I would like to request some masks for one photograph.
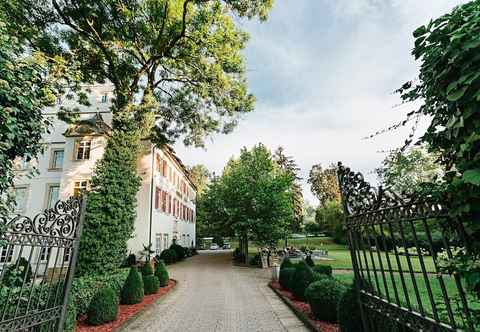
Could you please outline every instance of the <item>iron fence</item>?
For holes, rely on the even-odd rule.
[[[65,201],[58,201],[53,208],[48,209],[32,218],[25,216],[18,215],[12,218],[0,216],[0,316],[0,331],[63,331],[63,325],[66,313],[67,301],[76,262],[79,239],[81,231],[84,207],[81,203],[81,199],[72,197]]]
[[[452,258],[460,250],[466,246],[467,242],[463,225],[450,219],[446,206],[425,198],[403,197],[381,187],[377,189],[368,184],[360,173],[356,173],[339,163],[338,170],[338,177],[346,220],[346,225],[363,325],[364,331],[475,331],[468,295],[465,291],[464,283],[460,276],[447,273],[442,267],[444,262]]]

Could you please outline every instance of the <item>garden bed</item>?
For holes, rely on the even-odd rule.
[[[311,311],[309,304],[295,299],[292,293],[288,291],[283,289],[278,282],[273,281],[269,283],[270,288],[285,302],[301,321],[305,323],[312,331],[323,332],[340,332],[339,325],[321,321],[315,320]]]
[[[171,290],[176,286],[176,281],[171,279],[170,278],[169,284],[165,287],[160,288],[158,293],[150,295],[145,295],[145,296],[142,302],[134,305],[119,305],[118,316],[116,320],[109,323],[97,326],[93,326],[89,325],[85,322],[86,316],[80,318],[77,323],[76,332],[108,332],[115,331],[137,315]]]

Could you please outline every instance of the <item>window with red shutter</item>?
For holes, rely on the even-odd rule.
[[[159,207],[159,188],[156,188],[155,193],[155,209],[158,209]]]

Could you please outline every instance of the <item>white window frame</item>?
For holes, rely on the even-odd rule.
[[[73,181],[73,186],[72,195],[76,197],[80,196],[78,195],[76,195],[75,192],[76,189],[80,189],[79,190],[78,194],[81,194],[82,190],[87,191],[89,190],[90,186],[90,180],[88,179],[77,179]],[[81,184],[85,182],[87,184],[84,186]],[[75,184],[79,183],[80,185],[78,186]]]
[[[19,185],[15,187],[14,186],[15,198],[15,212],[18,213],[24,213],[27,209],[29,193],[29,186],[27,185]],[[22,208],[18,208],[16,202],[17,204],[16,197],[16,193],[17,189],[24,189],[25,191],[24,205]]]
[[[169,235],[168,233],[164,233],[163,235],[163,239],[164,247],[165,249],[169,248]]]
[[[10,245],[5,245],[1,247],[0,248],[0,264],[7,263],[11,263],[13,259],[14,250],[14,246]]]
[[[51,184],[47,184],[46,195],[45,205],[45,209],[52,208],[54,207],[55,203],[60,197],[60,183],[49,183]],[[49,206],[49,204],[51,200],[52,188],[58,188],[58,197],[56,201],[55,202],[54,201],[52,206]]]
[[[92,140],[88,139],[83,139],[81,140],[77,140],[75,145],[74,154],[74,160],[78,161],[89,160],[91,156],[92,144]],[[83,149],[81,154],[81,158],[79,158],[79,153],[80,149]],[[86,153],[87,149],[88,146],[88,153]]]
[[[65,158],[65,153],[64,149],[57,148],[51,150],[51,154],[49,166],[49,170],[55,170],[53,171],[61,170],[63,169],[63,165]],[[59,152],[63,152],[62,165],[56,165],[55,163],[56,157],[55,159],[55,154]]]
[[[70,260],[71,255],[72,251],[72,247],[67,247],[63,249],[63,261],[65,262],[69,262]]]
[[[163,242],[162,235],[161,233],[157,233],[155,236],[155,251],[156,255],[160,255],[163,250]]]
[[[108,102],[108,94],[106,93],[102,95],[101,98],[101,103],[103,104]]]
[[[41,247],[39,253],[39,259],[41,263],[44,263],[48,261],[52,251],[52,247]]]

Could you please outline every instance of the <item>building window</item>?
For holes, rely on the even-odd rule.
[[[163,171],[162,169],[162,175],[167,178],[168,176],[168,164],[166,160],[163,160],[162,167]]]
[[[12,261],[13,255],[13,246],[7,245],[1,247],[0,259],[0,263],[9,263]]]
[[[64,157],[64,150],[53,150],[50,164],[50,169],[62,169],[63,165]]]
[[[61,105],[62,103],[62,97],[61,96],[57,96],[56,103],[57,105]]]
[[[105,95],[102,95],[101,99],[101,103],[107,103],[108,99],[108,94],[103,94]]]
[[[24,158],[18,158],[15,163],[15,168],[18,170],[25,170],[29,168],[30,166],[30,161],[27,160],[27,157],[22,157]]]
[[[163,234],[163,246],[164,244],[163,248],[168,248],[169,246],[169,235],[167,234]]]
[[[16,187],[15,190],[15,208],[17,212],[21,212],[25,211],[27,202],[28,188],[26,187]]]
[[[159,209],[160,207],[161,190],[157,187],[156,186],[155,195],[155,209]]]
[[[160,255],[162,251],[162,234],[156,234],[155,241],[155,251],[156,255]]]
[[[47,200],[47,208],[52,208],[56,205],[55,204],[59,199],[59,191],[60,187],[59,184],[55,184],[53,185],[48,185]]]
[[[89,188],[89,180],[83,180],[79,181],[75,181],[74,183],[73,194],[74,197],[79,197],[83,192],[88,190]]]
[[[70,260],[71,252],[72,248],[64,248],[64,255],[63,260],[64,262],[68,262]]]
[[[78,141],[77,143],[76,154],[76,160],[86,160],[90,159],[91,143],[92,142],[88,140],[84,140],[82,141]]]
[[[40,252],[40,260],[41,262],[45,262],[49,259],[51,252],[51,247],[41,247]]]

